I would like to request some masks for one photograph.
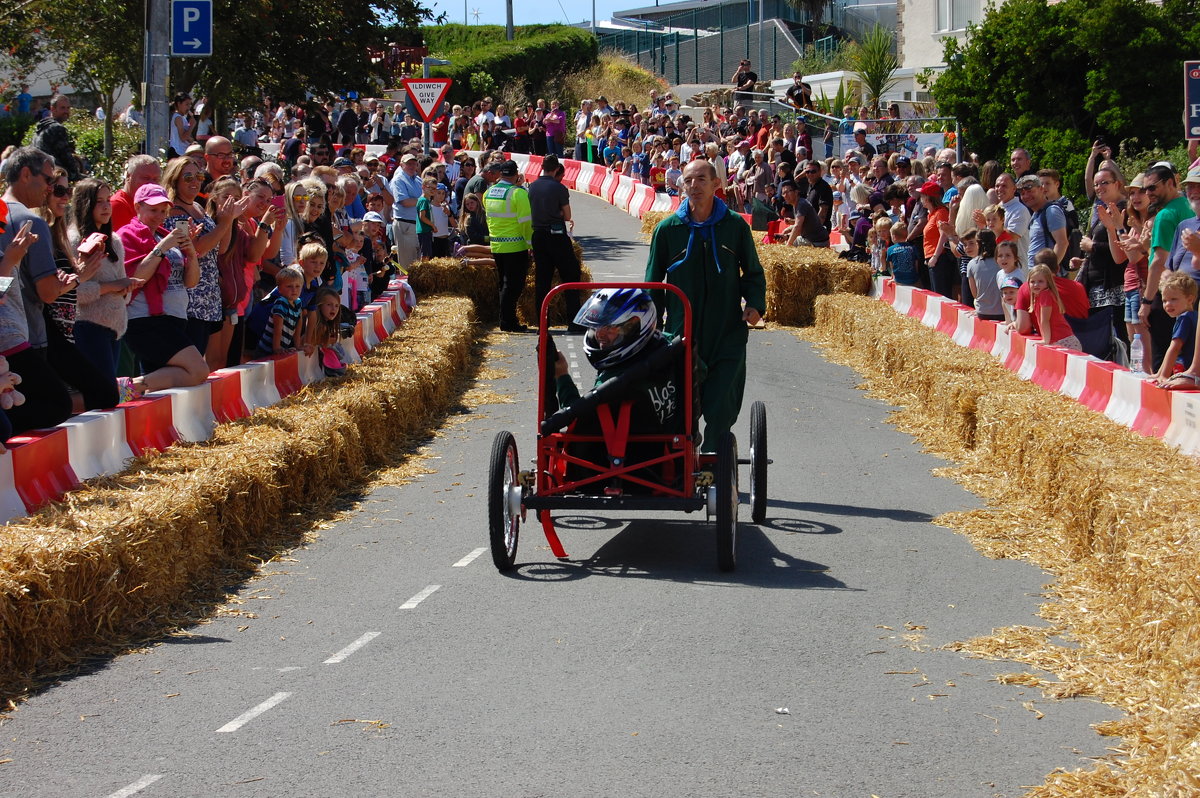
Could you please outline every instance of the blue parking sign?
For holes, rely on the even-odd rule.
[[[213,51],[213,15],[212,0],[171,0],[171,55],[177,57],[210,57]]]
[[[1184,61],[1185,94],[1185,138],[1189,140],[1200,139],[1200,61]]]

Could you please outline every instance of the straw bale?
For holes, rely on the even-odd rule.
[[[851,293],[866,294],[871,287],[871,271],[865,264],[842,260],[830,249],[807,247],[790,247],[774,244],[759,244],[757,250],[767,279],[767,318],[776,323],[795,326],[808,326],[814,322],[814,301],[817,296],[832,293]]]
[[[449,297],[424,301],[412,317],[345,377],[314,384],[278,405],[258,411],[250,418],[219,426],[210,442],[173,447],[164,453],[140,459],[121,475],[98,479],[22,522],[0,527],[0,696],[12,696],[85,656],[113,651],[177,623],[199,619],[228,583],[247,574],[255,559],[296,542],[303,525],[340,495],[362,485],[370,469],[389,464],[405,435],[423,430],[456,399],[473,357],[475,317],[470,299]]]
[[[986,555],[1027,559],[1057,576],[1039,613],[1050,626],[1008,628],[952,646],[973,656],[1015,660],[1052,672],[1060,681],[1039,684],[1048,697],[1091,695],[1130,713],[1123,722],[1102,725],[1097,731],[1124,736],[1116,756],[1092,769],[1052,774],[1030,796],[1193,795],[1200,793],[1200,555],[1200,536],[1191,507],[1200,475],[1200,465],[1155,439],[1143,438],[1068,399],[1019,379],[986,355],[959,347],[945,337],[873,300],[838,294],[817,299],[817,326],[805,334],[832,356],[865,374],[872,392],[899,406],[897,425],[916,434],[929,448],[960,463],[943,471],[989,501],[988,508],[941,516],[937,521],[964,534]]]
[[[661,221],[671,215],[671,213],[665,212],[656,212],[652,211],[644,214],[641,220],[641,226],[640,230],[643,240],[648,242],[651,240],[654,230]]]
[[[409,272],[409,282],[418,296],[456,295],[468,297],[474,304],[477,317],[485,324],[494,325],[499,321],[498,308],[499,284],[495,268],[489,266],[467,265],[454,258],[437,258],[411,265]],[[537,326],[537,313],[534,304],[536,267],[531,258],[531,265],[518,306],[518,318],[523,324]],[[561,295],[552,302],[550,320],[552,325],[566,325],[564,300]],[[581,281],[592,282],[591,271],[583,260],[582,250],[578,242],[572,242],[581,264]],[[562,283],[556,272],[553,286]]]

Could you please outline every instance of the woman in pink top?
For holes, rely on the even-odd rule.
[[[565,139],[566,114],[561,108],[558,100],[552,100],[550,111],[545,115],[544,124],[546,135],[546,145],[548,154],[552,154],[562,158]]]

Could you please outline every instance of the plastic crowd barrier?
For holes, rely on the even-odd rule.
[[[123,471],[130,459],[154,451],[161,451],[179,441],[199,442],[210,438],[216,425],[249,416],[256,408],[268,406],[325,377],[319,358],[298,351],[213,372],[203,385],[153,392],[111,410],[85,412],[52,429],[27,432],[9,439],[8,450],[0,450],[0,521],[7,521],[32,512],[77,487],[82,480]],[[408,317],[417,301],[407,282],[397,281],[360,315],[353,340],[367,344],[362,353],[375,346]],[[341,347],[348,363],[362,362],[354,344],[344,340]]]
[[[897,313],[918,319],[946,335],[960,345],[989,353],[1017,375],[1046,389],[1069,397],[1142,435],[1160,438],[1189,455],[1200,455],[1200,391],[1167,391],[1157,387],[1152,381],[1110,362],[1079,352],[1043,344],[1038,339],[1009,331],[1004,325],[980,319],[967,308],[929,291],[896,284],[889,278],[878,278],[871,294],[892,307]]]

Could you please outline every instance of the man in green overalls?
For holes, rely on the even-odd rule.
[[[765,278],[748,224],[716,197],[717,177],[714,167],[702,158],[690,162],[683,172],[684,199],[677,213],[661,221],[653,233],[645,281],[666,282],[680,287],[692,305],[694,346],[699,358],[700,404],[705,422],[702,451],[713,453],[723,433],[731,429],[739,414],[745,386],[748,326],[757,324],[765,311]],[[683,315],[679,299],[667,292],[655,292],[656,306],[666,308],[666,333],[674,338],[683,333]]]

